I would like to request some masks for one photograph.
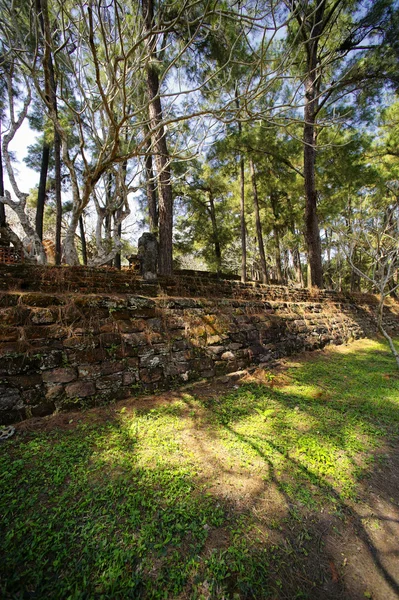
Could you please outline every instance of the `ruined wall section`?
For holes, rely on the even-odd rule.
[[[252,364],[269,365],[274,359],[304,350],[311,350],[372,334],[375,330],[372,305],[365,303],[318,301],[296,302],[247,300],[227,298],[151,298],[137,295],[55,294],[16,291],[3,293],[0,297],[0,422],[5,424],[33,416],[41,416],[55,411],[103,404],[143,392],[180,385],[189,381],[232,372]],[[396,312],[388,313],[389,324],[393,327],[397,324]]]

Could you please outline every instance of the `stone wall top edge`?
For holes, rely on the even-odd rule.
[[[122,303],[130,299],[141,298],[148,300],[161,307],[168,305],[179,304],[185,308],[195,308],[195,304],[206,306],[217,305],[221,308],[231,305],[244,305],[248,306],[267,305],[274,307],[278,305],[299,306],[313,304],[328,304],[334,306],[351,304],[360,305],[376,305],[377,297],[369,295],[356,298],[340,295],[328,297],[329,298],[312,295],[305,299],[298,299],[286,297],[268,298],[266,293],[264,297],[250,298],[243,296],[232,297],[193,295],[170,295],[160,294],[156,296],[143,295],[140,291],[121,293],[89,293],[71,291],[67,292],[52,292],[9,290],[0,291],[0,308],[7,297],[14,300],[13,304],[19,303],[28,305],[36,299],[42,297],[46,299],[46,303],[48,307],[53,299],[56,305],[81,302],[84,297],[88,301],[118,301]]]
[[[144,281],[134,272],[127,270],[120,271],[114,268],[104,268],[80,266],[46,266],[22,264],[13,265],[0,264],[0,282],[3,288],[0,293],[47,293],[51,295],[66,294],[85,294],[109,296],[144,295],[151,298],[174,297],[208,298],[212,292],[212,300],[232,298],[227,292],[233,293],[233,300],[264,301],[286,301],[295,303],[317,301],[348,302],[372,304],[376,303],[376,296],[370,294],[337,292],[325,289],[310,289],[279,285],[269,285],[254,281],[244,283],[231,277],[219,278],[199,272],[176,272],[173,277],[159,277],[157,282],[150,284]],[[137,289],[114,292],[108,289],[101,293],[97,290],[91,291],[90,284],[94,285],[97,279],[99,288],[106,281],[106,287],[112,286],[112,281],[126,286],[130,284]],[[39,275],[44,288],[37,290],[25,286],[26,280],[28,286],[34,272],[36,280]],[[85,285],[84,277],[89,276],[91,281],[87,283],[86,289],[75,288],[74,276],[79,277],[79,284]],[[244,298],[246,293],[258,293],[263,297]],[[58,274],[54,280],[51,276],[52,272]],[[46,284],[54,288],[46,291]],[[191,286],[190,289],[184,289],[185,285]]]

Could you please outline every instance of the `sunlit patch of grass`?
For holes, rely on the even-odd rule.
[[[246,383],[223,394],[205,397],[184,392],[179,399],[140,410],[119,410],[113,420],[98,426],[85,419],[73,429],[22,435],[4,444],[0,456],[1,508],[0,595],[5,598],[141,598],[218,599],[307,597],[310,585],[295,577],[296,566],[305,564],[313,542],[312,531],[302,511],[319,513],[323,510],[340,515],[347,500],[356,501],[360,481],[372,470],[375,450],[397,435],[399,427],[399,383],[390,356],[378,342],[365,341],[350,348],[328,353],[291,367],[277,385]],[[273,510],[266,503],[275,489]]]

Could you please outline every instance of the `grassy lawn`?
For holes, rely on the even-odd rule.
[[[377,514],[376,497],[393,523],[399,500],[389,475],[396,452],[399,420],[399,377],[392,358],[383,343],[365,340],[351,346],[293,360],[276,375],[260,371],[234,384],[210,384],[154,398],[120,404],[111,410],[95,410],[20,427],[17,436],[0,446],[1,497],[0,592],[1,598],[120,599],[201,599],[390,598],[399,579],[383,556],[382,523],[369,515]]]

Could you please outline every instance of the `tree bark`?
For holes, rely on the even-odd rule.
[[[280,235],[279,228],[277,224],[278,214],[278,199],[275,192],[270,193],[270,201],[274,218],[273,231],[274,238],[275,244],[275,256],[276,270],[277,280],[280,285],[284,280],[282,268],[281,254],[280,241]]]
[[[302,287],[304,286],[304,282],[302,270],[301,265],[300,252],[298,246],[298,244],[294,242],[294,244],[291,249],[291,253],[293,261],[296,282]],[[289,213],[289,225],[292,235],[296,237],[295,223],[290,198],[287,198],[287,201]]]
[[[315,76],[313,70],[307,78],[306,85],[305,103],[304,114],[305,118],[304,131],[304,175],[305,199],[305,224],[306,238],[310,271],[310,278],[309,287],[315,286],[321,288],[323,284],[322,262],[321,255],[321,244],[317,211],[317,192],[315,182],[316,149],[315,126]]]
[[[55,264],[60,266],[62,258],[62,243],[61,239],[62,235],[62,207],[61,184],[61,139],[55,127],[54,129],[54,148],[55,170],[55,188],[56,210],[56,224],[55,247]],[[54,93],[55,109],[57,111],[55,96]]]
[[[387,332],[383,325],[383,313],[385,300],[385,296],[382,292],[381,296],[377,311],[377,325],[378,329],[387,341],[391,351],[395,359],[398,369],[399,367],[399,354],[396,349],[393,341],[391,337]]]
[[[316,157],[316,124],[318,104],[318,95],[320,84],[318,68],[318,44],[325,25],[323,21],[326,6],[326,2],[322,0],[312,14],[309,28],[306,35],[305,46],[307,61],[306,67],[304,113],[304,130],[303,134],[304,150],[304,177],[305,199],[305,232],[308,254],[310,273],[309,287],[323,287],[323,280],[320,233],[317,211],[317,193],[315,179]],[[303,22],[303,34],[307,30]]]
[[[256,231],[257,238],[258,248],[260,259],[262,279],[262,283],[269,284],[269,279],[267,269],[263,237],[260,215],[258,195],[256,178],[256,174],[254,164],[252,158],[250,158],[249,161],[252,185],[255,217]]]
[[[149,121],[156,168],[157,172],[158,190],[159,245],[159,274],[164,275],[172,275],[173,271],[173,201],[171,181],[170,160],[166,139],[166,132],[162,122],[163,117],[161,101],[159,94],[159,77],[155,66],[156,54],[156,36],[151,33],[154,23],[154,5],[153,0],[142,0],[142,7],[145,31],[150,34],[147,41],[148,60],[146,68],[146,76],[147,92],[149,100]]]
[[[44,141],[43,143],[41,165],[39,184],[38,191],[37,207],[36,212],[35,225],[36,231],[40,239],[43,240],[43,224],[44,212],[46,197],[46,187],[50,153],[50,145]]]
[[[219,237],[219,233],[216,219],[216,215],[213,196],[210,192],[209,194],[210,214],[212,226],[214,247],[215,249],[215,254],[217,269],[217,273],[220,274],[221,272],[221,260],[222,258],[221,253],[221,249]]]
[[[47,0],[36,0],[36,9],[42,31],[44,46],[43,61],[45,85],[46,99],[49,107],[54,117],[53,122],[55,122],[58,112],[56,90],[56,83],[53,60],[51,52],[51,39],[52,35],[49,18]],[[57,265],[61,264],[61,254],[62,250],[61,245],[62,209],[61,186],[61,138],[54,123],[54,147],[55,171],[55,188],[56,210],[55,260]]]
[[[241,245],[242,254],[241,267],[241,282],[246,284],[247,278],[247,259],[246,236],[245,206],[245,172],[244,157],[240,151],[240,223]],[[240,107],[237,88],[236,87],[235,96],[235,100],[237,111]],[[238,121],[239,140],[242,136],[242,126],[241,121]]]
[[[114,261],[114,265],[117,269],[121,270],[121,254],[122,253],[118,252],[115,257]],[[119,223],[116,225],[117,229],[117,236],[119,239],[120,240],[121,239],[122,229],[122,225],[123,224]]]
[[[4,179],[3,170],[2,149],[2,138],[1,123],[0,119],[0,197],[4,197]],[[5,205],[0,201],[0,227],[5,228],[6,224]]]
[[[149,141],[147,148],[147,152],[145,158],[145,166],[146,188],[147,202],[148,206],[149,220],[150,231],[156,235],[158,231],[158,210],[157,193],[154,174],[151,144]]]
[[[84,225],[82,216],[80,216],[79,219],[79,225],[81,241],[82,254],[83,264],[86,265],[88,264],[87,253],[86,237],[85,236]]]

